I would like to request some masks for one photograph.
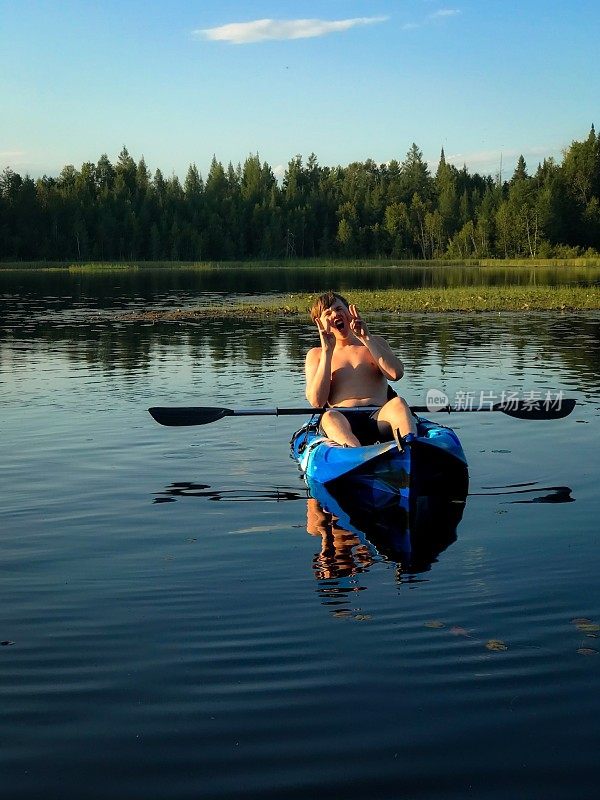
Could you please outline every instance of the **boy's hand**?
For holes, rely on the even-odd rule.
[[[359,315],[356,305],[351,304],[349,307],[350,319],[350,327],[353,333],[363,342],[369,335],[369,333],[366,325]]]
[[[322,349],[326,351],[333,350],[335,343],[335,335],[332,333],[329,321],[324,314],[322,317],[315,320],[319,333]]]

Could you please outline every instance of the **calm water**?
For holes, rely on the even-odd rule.
[[[600,315],[497,315],[373,318],[372,329],[383,332],[408,365],[402,392],[419,404],[429,387],[478,392],[562,390],[580,402],[565,421],[531,423],[485,413],[452,417],[470,461],[471,494],[454,542],[417,572],[409,573],[356,534],[307,534],[307,497],[287,444],[298,418],[228,419],[203,428],[169,429],[156,426],[145,409],[153,404],[297,405],[301,399],[303,353],[316,340],[308,324],[296,321],[146,325],[77,323],[94,308],[120,305],[124,297],[74,296],[58,286],[23,303],[0,282],[0,402],[2,407],[0,636],[1,784],[6,798],[268,798],[322,796],[357,798],[566,798],[591,796],[597,785],[600,645],[599,528]],[[179,302],[191,288],[152,294],[153,303]],[[495,639],[506,649],[487,649]]]
[[[339,291],[350,292],[354,289],[372,289],[470,286],[475,285],[495,285],[587,286],[600,284],[600,268],[490,267],[432,266],[374,267],[289,267],[266,264],[264,268],[166,269],[111,270],[95,272],[83,271],[34,271],[0,272],[0,288],[13,305],[28,310],[35,308],[39,310],[71,308],[74,313],[96,309],[146,308],[148,304],[161,300],[161,307],[197,305],[227,294],[266,294],[282,292],[322,292],[324,287],[334,287]]]

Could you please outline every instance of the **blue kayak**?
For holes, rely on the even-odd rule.
[[[352,492],[367,506],[377,508],[389,504],[391,494],[408,512],[419,497],[438,497],[450,500],[464,500],[468,490],[468,471],[466,458],[458,436],[452,429],[423,419],[418,419],[417,436],[400,451],[395,440],[358,447],[343,447],[326,438],[318,429],[319,416],[315,415],[293,435],[291,442],[292,454],[302,470],[312,495],[321,494],[320,486],[328,489],[340,482],[352,485]]]
[[[293,435],[291,442],[292,455],[301,468],[310,496],[337,521],[336,526],[351,532],[373,545],[381,555],[402,565],[404,569],[414,573],[429,569],[439,553],[456,539],[456,528],[462,517],[468,492],[468,470],[466,458],[459,439],[453,429],[422,419],[417,420],[417,436],[400,451],[394,441],[353,448],[340,446],[323,436],[318,430],[319,414],[315,416]]]

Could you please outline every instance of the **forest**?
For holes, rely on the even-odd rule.
[[[435,174],[430,171],[419,147],[413,143],[403,160],[378,165],[372,160],[333,167],[319,165],[316,155],[292,157],[280,182],[270,166],[251,154],[243,164],[223,166],[214,156],[205,180],[193,163],[182,184],[177,176],[165,177],[159,168],[152,175],[143,157],[136,163],[124,146],[114,165],[105,154],[95,163],[65,166],[57,177],[24,177],[7,167],[0,175],[0,261],[211,261],[330,257],[407,259],[534,258],[597,256],[600,249],[600,138],[593,125],[586,140],[573,142],[564,152],[561,163],[546,158],[531,174],[522,155],[511,177],[482,175],[448,164],[443,149]]]

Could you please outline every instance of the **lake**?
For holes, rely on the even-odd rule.
[[[419,564],[408,567],[356,532],[307,526],[307,491],[289,452],[289,438],[303,418],[230,418],[203,427],[174,429],[157,426],[146,412],[151,405],[297,406],[303,403],[303,353],[317,341],[308,320],[288,319],[141,324],[118,321],[119,310],[200,304],[234,287],[130,283],[126,276],[18,278],[0,275],[0,397],[2,417],[0,724],[3,792],[10,798],[166,799],[319,797],[372,798],[568,798],[593,796],[597,783],[600,643],[599,528],[600,314],[380,315],[368,320],[406,362],[406,376],[397,387],[412,403],[422,404],[430,387],[448,393],[559,392],[579,402],[571,416],[555,422],[528,422],[486,412],[441,417],[458,432],[470,464],[470,494],[454,540]]]

